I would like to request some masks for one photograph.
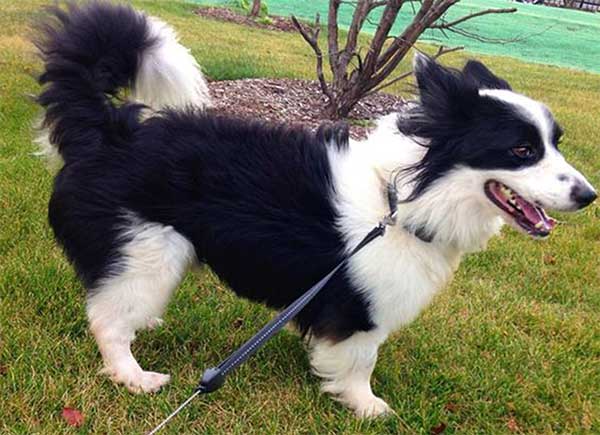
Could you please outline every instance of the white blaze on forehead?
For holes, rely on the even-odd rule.
[[[549,110],[541,103],[520,94],[508,90],[486,89],[480,89],[479,95],[497,99],[513,106],[537,127],[545,144],[550,145],[553,139],[553,122]]]

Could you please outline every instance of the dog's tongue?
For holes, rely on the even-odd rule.
[[[548,231],[548,232],[552,230],[556,224],[555,220],[548,217],[544,211],[544,210],[533,205],[519,196],[517,196],[516,200],[522,210],[525,217],[535,228]]]

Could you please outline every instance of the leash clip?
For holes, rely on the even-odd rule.
[[[397,212],[398,198],[397,191],[395,187],[392,183],[387,183],[387,197],[390,213],[384,216],[380,224],[383,230],[386,226],[394,226],[397,221]]]
[[[386,229],[389,226],[393,226],[395,225],[397,221],[396,216],[397,215],[396,211],[393,212],[386,215],[385,215],[376,228],[378,234],[382,236],[385,235]]]
[[[393,226],[395,225],[397,221],[396,216],[397,218],[397,213],[394,211],[395,212],[385,215],[381,221],[380,220],[379,226],[382,231],[382,233],[384,233],[387,226]]]

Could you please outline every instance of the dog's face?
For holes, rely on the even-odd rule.
[[[413,167],[415,187],[410,200],[427,194],[430,189],[448,189],[448,198],[453,197],[452,189],[461,189],[463,196],[467,189],[470,200],[476,199],[484,207],[488,207],[516,228],[536,237],[546,237],[556,223],[544,210],[574,211],[584,207],[596,199],[596,192],[585,177],[564,160],[559,148],[563,132],[548,108],[542,104],[512,91],[507,82],[495,76],[482,63],[470,61],[462,71],[446,69],[422,54],[415,57],[415,70],[421,103],[410,112],[409,116],[400,118],[398,127],[403,133],[423,138],[426,142],[427,150],[422,161]]]

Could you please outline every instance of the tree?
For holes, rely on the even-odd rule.
[[[324,56],[319,44],[320,18],[317,14],[314,26],[303,25],[292,15],[292,20],[296,28],[315,53],[317,77],[322,91],[328,100],[325,110],[326,116],[335,119],[346,117],[359,100],[367,95],[381,90],[411,75],[410,71],[393,78],[389,78],[423,32],[428,29],[438,29],[441,33],[454,32],[462,35],[474,37],[479,36],[462,29],[459,25],[470,19],[484,15],[515,12],[516,8],[496,9],[488,9],[470,14],[449,22],[445,18],[446,11],[461,0],[330,0],[329,4],[327,26],[327,56],[332,76],[331,84],[326,81],[323,68]],[[397,35],[390,35],[394,23],[403,5],[421,3],[410,24]],[[372,12],[379,8],[382,10],[376,31],[367,47],[359,47],[359,33]],[[355,6],[351,23],[344,41],[340,41],[338,26],[338,11],[342,3],[350,3]],[[448,48],[441,45],[434,57],[436,58],[449,52],[458,50],[463,47]]]
[[[250,9],[249,16],[252,17],[258,17],[260,13],[261,7],[261,0],[253,0],[252,4],[252,8]]]

